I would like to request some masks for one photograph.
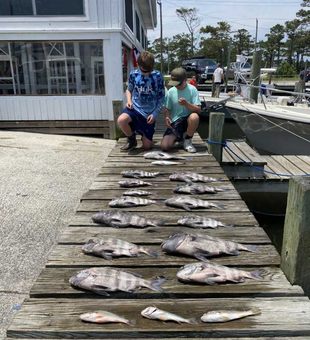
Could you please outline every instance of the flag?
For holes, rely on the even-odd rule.
[[[133,63],[134,67],[137,67],[138,66],[137,61],[138,58],[140,53],[139,52],[137,48],[133,45],[132,48],[132,55]]]

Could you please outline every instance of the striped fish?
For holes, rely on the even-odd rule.
[[[208,177],[201,175],[197,173],[189,172],[174,172],[173,174],[169,176],[169,178],[171,181],[175,181],[194,182],[203,182],[207,183],[208,182],[212,182],[221,181],[221,178],[216,178]]]
[[[215,194],[219,192],[223,192],[229,190],[225,188],[223,188],[211,187],[199,184],[189,183],[185,183],[187,184],[182,184],[175,187],[173,190],[174,193],[180,193],[196,195],[197,194]]]
[[[121,174],[123,177],[134,178],[153,178],[159,175],[161,173],[159,172],[148,172],[140,170],[124,170],[126,171],[122,171]]]
[[[149,249],[129,242],[113,238],[106,238],[104,239],[97,239],[93,240],[91,239],[82,247],[82,251],[87,254],[92,254],[100,256],[107,260],[111,261],[115,257],[127,256],[130,257],[137,257],[141,253],[147,254],[152,257],[157,257],[158,252]]]
[[[184,209],[189,211],[192,209],[202,208],[209,209],[211,208],[224,209],[224,205],[219,204],[211,203],[205,200],[197,199],[192,197],[184,196],[174,196],[164,201],[164,203],[168,206],[170,206]]]
[[[152,195],[152,193],[148,191],[136,189],[130,189],[132,190],[128,190],[124,192],[123,193],[124,196],[147,196]]]
[[[110,207],[118,208],[122,208],[140,206],[145,206],[157,203],[155,200],[152,200],[138,197],[134,197],[128,196],[130,197],[124,197],[116,198],[110,201],[109,204]]]
[[[192,215],[188,215],[190,216],[184,216],[178,220],[178,224],[181,225],[194,228],[217,228],[222,226],[223,227],[232,227],[233,225],[234,224],[229,224],[223,223],[218,220],[210,218],[208,218],[204,216]]]
[[[179,160],[183,160],[190,159],[192,158],[189,158],[177,156],[160,151],[152,151],[154,152],[149,152],[144,155],[144,158],[149,159],[166,160],[174,159]]]
[[[106,210],[95,214],[90,218],[96,223],[101,223],[115,228],[124,227],[141,227],[139,228],[148,227],[158,227],[164,224],[164,221],[154,221],[133,213],[117,210]]]
[[[142,278],[142,276],[136,273],[129,272],[114,268],[106,267],[94,267],[77,272],[77,274],[69,279],[70,284],[76,287],[94,292],[100,295],[109,296],[108,292],[114,292],[119,291],[131,293],[143,287],[147,288],[154,291],[160,292],[164,291],[160,286],[166,279],[161,279],[149,281]]]
[[[135,179],[133,180],[120,181],[118,182],[121,188],[122,187],[134,187],[151,186],[158,186],[157,184],[153,184],[149,182],[142,181],[140,180]]]

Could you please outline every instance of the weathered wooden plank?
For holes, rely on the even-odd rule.
[[[187,298],[226,297],[244,297],[249,296],[253,297],[266,296],[304,296],[303,290],[298,286],[293,286],[289,283],[281,270],[276,267],[266,267],[260,268],[263,280],[259,281],[248,279],[243,283],[236,284],[232,283],[219,284],[214,286],[205,285],[190,283],[192,284],[178,282],[176,275],[180,268],[137,268],[136,267],[126,269],[139,274],[145,279],[151,280],[157,277],[164,277],[166,280],[162,286],[164,293],[155,292],[144,289],[138,291],[134,293],[125,293],[119,292],[109,294],[114,298],[127,298],[131,299],[142,298],[157,298],[161,297],[166,298]],[[62,298],[85,297],[90,296],[94,297],[95,293],[73,288],[69,283],[69,278],[75,275],[79,269],[75,268],[45,268],[41,273],[31,290],[30,297],[37,298]],[[246,267],[241,269],[249,271],[257,270],[257,268]]]
[[[266,163],[265,159],[261,156],[245,142],[234,142],[234,144],[240,151],[243,155],[247,155],[246,156],[250,161],[251,164],[260,165],[265,165]],[[237,154],[239,155],[238,151]],[[240,155],[241,157],[243,156],[241,155]]]
[[[301,159],[298,156],[288,155],[283,156],[292,163],[306,174],[310,174],[310,164],[306,163],[305,161]]]
[[[223,150],[223,154],[222,165],[230,164],[234,164],[235,162],[234,160],[228,151],[227,148],[224,148]]]
[[[299,158],[309,165],[310,165],[310,156],[296,156]]]
[[[150,301],[145,300],[89,299],[34,299],[26,300],[21,309],[13,321],[7,332],[9,337],[23,337],[81,338],[102,338],[107,337],[118,338],[127,338],[153,336],[157,338],[170,337],[228,337],[235,337],[310,336],[309,318],[310,314],[310,304],[307,297],[279,297],[277,298],[258,298],[252,299],[246,298],[200,299],[198,304],[196,299],[184,299],[180,300],[170,299],[161,300],[157,299]],[[155,305],[159,308],[182,316],[187,318],[194,317],[198,319],[206,312],[211,310],[232,309],[247,310],[255,307],[262,310],[262,314],[227,323],[211,324],[199,323],[198,325],[167,323],[146,319],[140,315],[141,311],[151,305]],[[86,312],[90,312],[104,308],[113,313],[119,314],[128,319],[137,319],[137,324],[133,327],[127,327],[122,324],[107,324],[103,325],[84,323],[79,319],[79,315]]]
[[[195,156],[182,155],[187,159],[176,160],[172,159],[170,160],[194,167],[201,164],[202,163],[208,164],[210,162],[216,162],[215,158],[212,155],[204,153],[205,154],[194,154]],[[155,159],[147,159],[141,156],[135,156],[129,157],[131,156],[125,157],[120,156],[118,157],[109,157],[106,161],[108,164],[113,162],[118,163],[116,162],[131,163],[143,163],[150,164],[155,161],[159,161]],[[175,155],[179,156],[179,153]],[[165,166],[167,167],[165,168],[169,167],[171,166]]]
[[[269,238],[263,229],[259,227],[234,227],[232,231],[231,228],[225,228],[221,227],[216,229],[197,229],[180,226],[153,228],[155,227],[140,229],[142,228],[114,228],[99,225],[92,227],[80,227],[82,226],[66,228],[60,235],[59,238],[59,244],[83,244],[92,238],[103,238],[112,237],[139,244],[160,244],[171,235],[177,233],[196,233],[203,234],[230,240],[234,240],[238,239],[238,242],[243,243],[270,244],[271,242]]]
[[[273,158],[273,156],[265,156],[265,157],[267,161],[268,167],[274,172],[278,174],[281,174],[278,176],[282,179],[286,179],[289,177],[284,176],[280,176],[284,174],[290,174],[286,169]]]
[[[237,148],[233,141],[229,142],[227,142],[227,144],[231,150],[235,152],[238,156],[243,157],[244,157],[243,159],[248,162],[250,162],[250,159],[245,155],[242,153],[240,156],[241,151]],[[229,154],[234,160],[235,164],[245,164],[238,158],[228,149],[227,151]]]
[[[211,161],[209,162],[196,162],[193,164],[189,162],[186,162],[175,160],[181,164],[165,166],[155,165],[151,164],[151,162],[148,162],[142,158],[138,160],[133,160],[127,161],[127,158],[119,159],[114,160],[114,157],[112,162],[105,162],[101,169],[117,168],[140,169],[147,171],[162,171],[166,172],[183,171],[189,171],[194,172],[207,171],[207,167],[212,164],[215,167],[219,165]]]
[[[248,211],[248,208],[244,201],[238,200],[232,200],[223,202],[220,200],[216,200],[208,200],[208,202],[224,206],[224,209],[222,210],[213,207],[209,209],[194,209],[197,210],[204,210],[202,211],[209,210],[218,211],[218,217],[220,217],[223,210],[226,210],[232,212],[243,212]],[[154,204],[147,206],[130,207],[121,209],[125,211],[142,212],[148,211],[153,212],[158,212],[160,213],[165,211],[169,212],[180,211],[187,212],[184,209],[171,207],[164,205],[164,203],[160,201],[160,204]],[[76,211],[91,211],[95,212],[97,211],[111,209],[109,206],[109,201],[97,200],[85,200],[80,203]],[[171,198],[173,195],[171,193]]]
[[[219,219],[223,222],[228,223],[233,223],[239,226],[247,226],[258,225],[257,221],[251,212],[240,212],[236,213],[234,212],[222,211],[221,216],[219,216],[218,212],[211,211],[205,210],[207,211],[195,211],[194,213],[195,215],[204,216],[211,218]],[[74,216],[69,225],[70,226],[93,226],[97,225],[90,219],[94,212],[77,212]],[[187,211],[176,211],[172,214],[169,212],[161,212],[160,218],[166,221],[166,226],[173,226],[177,225],[177,219],[187,214]],[[154,212],[144,212],[143,214],[141,213],[139,214],[150,219],[157,220],[158,218],[158,213]],[[165,228],[165,226],[162,227]]]
[[[300,337],[285,337],[285,340],[310,340],[310,337],[304,336]],[[260,337],[258,338],[254,338],[257,340],[283,340],[283,337],[280,338],[276,337]],[[158,338],[149,337],[145,338],[141,338],[139,337],[140,340],[157,340]],[[204,338],[185,338],[188,340],[202,340],[206,338]],[[224,337],[226,338],[221,338],[221,340],[236,340],[236,338],[230,338]],[[242,340],[253,340],[253,338],[242,338]],[[161,340],[171,340],[171,338],[161,338]],[[207,338],[210,340],[218,340],[218,338]],[[10,340],[18,340],[18,338],[10,338]],[[26,338],[22,338],[25,340],[32,340],[34,339]],[[37,338],[37,340],[43,340],[42,336],[41,338]],[[106,337],[105,340],[111,340],[113,339],[112,338],[107,339]],[[83,340],[89,340],[87,339],[80,339]],[[100,339],[93,339],[96,340],[102,340]],[[115,337],[114,339],[112,340],[115,340]]]
[[[275,155],[271,157],[276,161],[283,167],[286,169],[286,173],[291,174],[298,175],[302,175],[306,174],[306,173],[283,156]]]
[[[277,174],[269,173],[270,172],[274,172],[272,168],[271,168],[267,165],[265,165],[264,170],[268,171],[269,172],[264,172],[264,177],[265,175],[266,179],[271,180],[278,180],[276,181],[282,180],[280,176],[276,175]],[[268,165],[268,162],[269,158],[268,159],[266,155],[265,158],[267,162]],[[269,157],[271,156],[267,156]]]
[[[117,258],[110,262],[98,257],[84,254],[81,249],[81,245],[57,245],[50,254],[46,267],[85,267],[100,266],[133,267],[179,267],[185,264],[190,263],[197,262],[197,259],[183,256],[168,255],[161,252],[156,259],[144,256],[142,261],[138,258]],[[242,252],[237,256],[222,256],[212,259],[212,261],[223,265],[238,266],[279,266],[279,255],[273,246],[269,245],[258,245],[259,254],[257,253]],[[149,249],[160,250],[159,246],[150,245]]]
[[[123,192],[125,192],[124,188],[119,188],[114,190],[90,190],[82,196],[81,200],[101,200],[112,199],[117,197],[121,197]],[[242,198],[237,191],[233,189],[227,191],[210,194],[194,195],[190,195],[190,197],[195,198],[209,200],[215,198],[219,200],[237,200]],[[158,200],[156,199],[161,199],[161,200],[170,198],[174,194],[172,189],[156,189],[146,190],[153,194],[145,198],[153,199]],[[224,185],[225,189],[228,187]],[[223,183],[222,186],[223,188]]]

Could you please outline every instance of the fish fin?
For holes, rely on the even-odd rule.
[[[215,206],[217,207],[217,208],[221,210],[225,210],[225,208],[226,210],[225,205],[221,204],[219,204]]]
[[[108,251],[101,251],[100,254],[100,256],[106,260],[111,261],[113,260],[113,258],[112,254],[107,252]]]
[[[190,318],[189,320],[188,318],[188,323],[191,324],[199,324],[199,321],[195,318]]]
[[[160,250],[148,250],[147,248],[146,253],[146,254],[154,258],[158,258],[157,257],[160,252]]]
[[[207,257],[209,253],[207,252],[202,252],[200,249],[198,253],[194,255],[194,257],[201,261],[205,262],[209,262],[209,260],[205,257]]]
[[[193,184],[191,180],[186,178],[185,177],[185,182],[191,185],[192,184]]]
[[[190,207],[188,205],[184,204],[183,204],[179,206],[185,210],[190,211],[191,211]]]
[[[149,288],[156,291],[161,292],[163,292],[163,288],[159,286],[162,284],[166,281],[164,278],[158,278],[160,279],[153,280],[152,279],[151,284]]]
[[[118,222],[118,220],[111,220],[110,223],[111,224],[113,228],[119,229],[119,226],[115,224],[117,223],[115,222]]]
[[[160,221],[156,222],[156,226],[159,227],[164,225],[167,221],[161,220],[163,221]]]
[[[128,323],[127,324],[132,327],[136,326],[137,325],[137,321],[133,319],[132,320],[128,320]]]
[[[258,270],[254,271],[253,271],[250,273],[252,278],[256,280],[262,280],[263,278],[261,275],[262,271]]]
[[[129,274],[133,275],[138,278],[142,278],[143,276],[137,273],[125,270],[123,271]]]
[[[100,295],[106,296],[110,296],[110,295],[107,291],[107,289],[108,287],[101,286],[97,285],[93,285],[95,286],[92,286],[91,290],[96,293]]]
[[[253,315],[257,315],[261,314],[261,309],[257,307],[253,307],[252,309],[251,307],[251,313],[252,311]]]
[[[245,248],[247,249],[244,249],[250,252],[259,253],[261,252],[259,251],[257,246],[253,245],[246,245]]]

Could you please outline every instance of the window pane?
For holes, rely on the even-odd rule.
[[[36,3],[37,15],[69,15],[67,16],[76,15],[84,15],[83,0],[36,0]]]
[[[140,40],[140,22],[139,17],[136,11],[136,36],[138,40],[139,42]]]
[[[14,16],[33,15],[32,0],[0,0],[0,16]]]
[[[133,31],[133,15],[132,4],[132,0],[125,0],[125,8],[126,18],[126,22],[130,29]]]

